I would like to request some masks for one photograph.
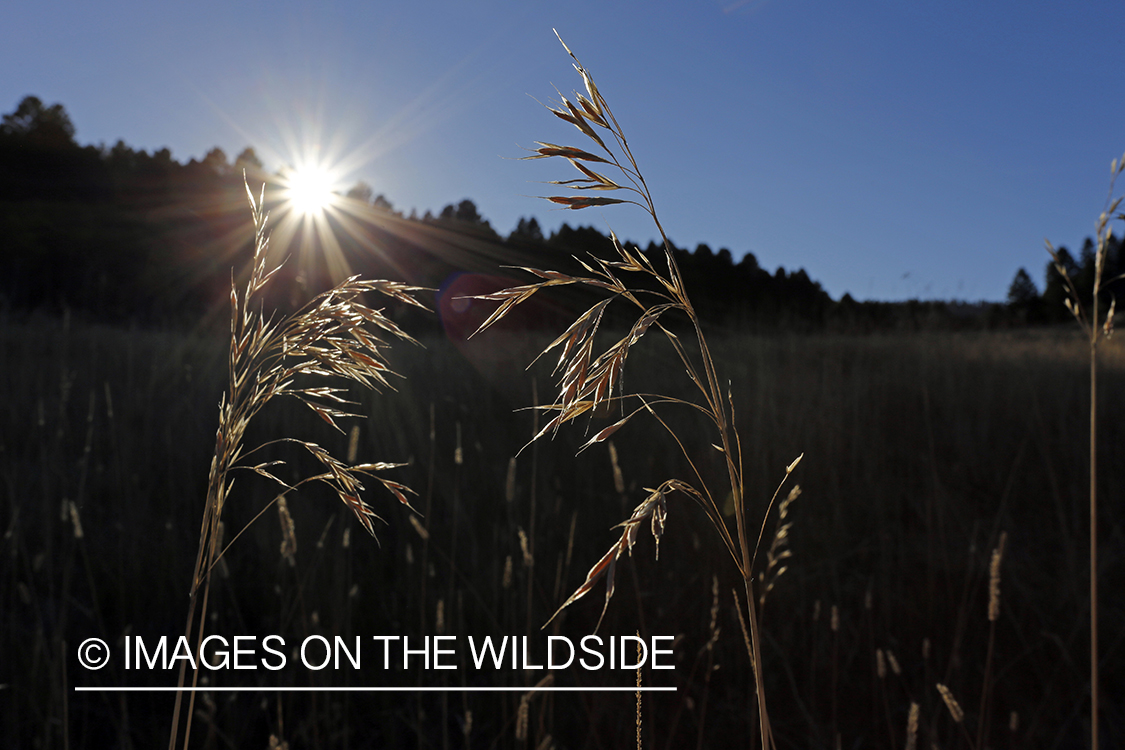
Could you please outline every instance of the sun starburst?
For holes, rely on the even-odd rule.
[[[321,164],[306,164],[288,171],[284,178],[284,198],[290,205],[292,210],[302,216],[319,217],[328,209],[338,203],[339,199],[332,170]]]

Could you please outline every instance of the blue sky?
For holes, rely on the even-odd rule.
[[[1110,161],[1125,152],[1125,100],[1119,91],[1121,4],[1113,2],[814,2],[810,0],[536,1],[292,2],[44,2],[7,8],[0,38],[0,111],[11,112],[27,93],[67,107],[81,143],[124,142],[149,151],[167,146],[181,162],[219,146],[232,157],[249,144],[274,168],[310,149],[342,165],[344,188],[362,178],[403,210],[434,210],[469,197],[500,233],[511,232],[520,216],[536,216],[547,230],[565,221],[597,226],[643,244],[656,235],[646,214],[630,206],[562,212],[533,197],[548,191],[539,181],[574,177],[566,162],[514,160],[538,140],[582,146],[581,135],[538,105],[582,85],[551,30],[556,27],[593,75],[625,130],[656,200],[662,222],[674,243],[753,252],[766,269],[803,267],[837,297],[1002,299],[1017,268],[1025,265],[1040,285],[1047,257],[1042,239],[1075,248],[1091,234],[1108,186]]]

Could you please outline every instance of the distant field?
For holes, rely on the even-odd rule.
[[[763,607],[765,676],[778,747],[829,747],[838,731],[844,747],[902,747],[910,701],[920,703],[923,737],[943,748],[968,745],[934,688],[941,681],[959,700],[975,734],[987,637],[988,561],[1001,531],[1008,532],[986,739],[988,746],[1065,747],[1086,745],[1088,680],[1087,505],[1087,352],[1077,330],[1063,329],[953,334],[753,337],[721,331],[712,342],[721,378],[731,382],[755,527],[788,463],[805,454],[792,479],[803,492],[790,508],[789,565]],[[292,566],[279,553],[282,527],[271,508],[225,556],[212,596],[210,632],[353,635],[533,635],[621,533],[611,531],[657,483],[688,471],[674,446],[652,422],[634,421],[612,438],[627,491],[619,496],[605,444],[574,456],[590,433],[580,424],[511,458],[534,434],[533,413],[516,409],[552,398],[551,360],[522,371],[549,337],[508,332],[456,344],[437,337],[390,354],[404,377],[396,393],[362,394],[357,460],[412,462],[388,475],[419,491],[417,524],[390,495],[373,486],[366,498],[387,521],[374,542],[332,494],[312,487],[289,497],[298,543]],[[12,747],[151,747],[167,740],[172,696],[73,694],[62,685],[176,684],[172,672],[126,672],[118,660],[99,673],[80,670],[73,649],[86,637],[177,636],[182,630],[225,369],[224,339],[37,319],[0,321],[0,483],[4,565],[0,565],[1,723]],[[739,581],[698,508],[675,497],[657,562],[646,532],[620,570],[602,634],[676,635],[676,671],[644,673],[644,683],[680,688],[645,697],[646,748],[749,746],[753,741],[753,681],[730,591]],[[263,694],[197,700],[193,741],[208,747],[264,747],[280,721],[291,747],[627,747],[635,740],[633,694],[553,694],[529,698],[527,731],[517,740],[520,694]],[[1111,339],[1101,351],[1102,706],[1109,738],[1125,739],[1125,373],[1125,347]],[[332,672],[249,673],[243,684],[338,686],[352,684],[535,685],[545,674],[404,671],[391,675]],[[255,426],[259,438],[300,435],[347,455],[350,445],[302,405],[272,405]],[[629,387],[674,393],[688,386],[654,339],[629,357]],[[277,494],[267,482],[248,474],[238,480],[224,518],[229,537]],[[545,631],[578,639],[593,629],[605,594],[600,585]],[[724,471],[701,424],[673,411],[669,418],[701,440],[691,448],[707,471]],[[555,684],[634,684],[634,673],[567,673]],[[717,576],[719,638],[709,652],[713,576]],[[308,460],[282,446],[272,458]],[[611,423],[599,414],[590,430]]]

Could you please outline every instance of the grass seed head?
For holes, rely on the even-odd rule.
[[[909,710],[908,717],[906,741],[906,750],[916,750],[920,709],[919,703],[911,702]]]
[[[82,539],[84,536],[84,531],[81,522],[78,509],[75,503],[70,500],[66,501],[69,512],[69,518],[72,524],[73,534],[75,539]]]
[[[347,452],[347,463],[354,464],[357,458],[360,433],[359,425],[353,425],[350,430],[349,435],[349,442]]]
[[[525,531],[521,527],[517,529],[521,553],[522,553],[523,567],[530,568],[534,567],[534,559],[530,550],[530,546],[529,539]]]
[[[527,693],[520,697],[515,730],[515,739],[519,742],[524,742],[527,738],[529,719],[529,697]]]
[[[965,714],[959,704],[950,691],[944,684],[938,683],[937,689],[946,705],[954,722],[957,723],[962,723]]]
[[[988,618],[991,623],[998,619],[1000,606],[1000,588],[1002,556],[1006,540],[1006,532],[1002,532],[997,547],[993,550],[990,563],[990,572]]]
[[[893,651],[888,649],[886,652],[886,657],[892,672],[897,676],[901,676],[901,667]]]
[[[622,470],[618,461],[618,454],[614,443],[611,439],[608,443],[608,447],[613,476],[615,492],[621,495],[625,494],[625,484]]]
[[[409,521],[416,532],[423,540],[429,540],[429,532],[416,515],[409,515]]]
[[[280,554],[288,563],[291,567],[295,567],[295,553],[297,549],[297,541],[295,531],[295,525],[287,505],[286,496],[283,494],[277,497],[277,506],[282,535],[282,541],[280,547]]]

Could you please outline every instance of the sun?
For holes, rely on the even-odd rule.
[[[331,170],[323,166],[305,165],[288,171],[284,179],[285,187],[285,199],[296,213],[303,216],[317,217],[323,215],[325,211],[335,205],[339,197],[335,190],[335,180]]]

